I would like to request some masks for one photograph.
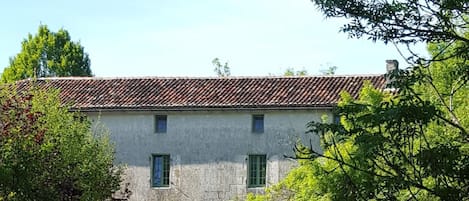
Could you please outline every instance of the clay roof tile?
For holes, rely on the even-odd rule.
[[[137,110],[146,109],[150,110],[171,109],[216,108],[267,108],[286,107],[290,108],[311,107],[324,107],[336,105],[341,91],[348,91],[352,96],[357,97],[364,81],[369,80],[375,87],[383,88],[385,84],[385,79],[383,75],[356,75],[354,76],[312,76],[290,77],[239,77],[217,78],[169,78],[153,77],[131,78],[44,78],[34,81],[38,86],[45,88],[58,88],[60,92],[60,98],[65,103],[71,104],[73,109],[88,110],[92,111],[104,109],[115,110]],[[28,80],[18,81],[19,87],[29,85],[33,82]]]

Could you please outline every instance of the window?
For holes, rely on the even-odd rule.
[[[152,177],[151,179],[152,187],[169,187],[170,164],[170,156],[168,155],[153,155],[152,158]]]
[[[266,182],[266,155],[249,155],[248,170],[248,187],[264,187]]]
[[[166,133],[167,129],[167,116],[165,115],[156,115],[155,118],[155,132],[158,133]]]
[[[253,115],[252,120],[252,132],[257,133],[263,133],[264,131],[264,115]]]
[[[340,120],[342,118],[338,115],[333,115],[333,124],[341,125],[340,124]]]

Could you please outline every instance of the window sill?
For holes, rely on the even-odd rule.
[[[151,189],[154,190],[168,190],[172,188],[169,186],[163,186],[159,187],[155,186],[152,186]]]
[[[255,189],[253,190],[259,189],[263,189],[267,187],[265,186],[249,186],[246,188],[251,189]]]
[[[246,192],[251,193],[257,194],[261,194],[265,193],[266,186],[265,188],[265,186],[263,187],[247,187]]]

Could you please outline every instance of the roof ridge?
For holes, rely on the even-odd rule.
[[[205,76],[147,76],[141,76],[119,77],[49,77],[37,78],[37,80],[122,80],[143,79],[141,80],[148,79],[159,79],[163,80],[170,79],[180,79],[195,80],[199,79],[201,80],[212,79],[216,80],[231,79],[273,79],[310,78],[325,78],[329,77],[333,78],[344,77],[373,77],[382,76],[385,74],[348,74],[346,75],[318,75],[296,76],[231,76],[227,77]],[[33,80],[33,78],[28,78],[27,80]]]

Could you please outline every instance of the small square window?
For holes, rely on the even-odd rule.
[[[263,133],[264,131],[264,115],[253,115],[252,120],[252,132],[257,133]]]
[[[153,155],[152,158],[152,177],[151,179],[152,187],[169,187],[170,171],[170,156],[168,155]]]
[[[338,115],[333,115],[333,124],[341,125],[340,124],[340,120],[342,118]]]
[[[264,187],[266,182],[266,155],[249,155],[248,164],[248,187]]]
[[[167,131],[167,116],[165,115],[156,115],[155,118],[155,132],[158,133],[166,133]]]

